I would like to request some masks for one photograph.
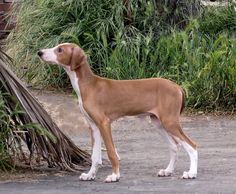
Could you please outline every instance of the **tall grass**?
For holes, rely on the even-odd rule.
[[[51,85],[57,87],[68,87],[68,79],[60,68],[52,66],[43,66],[39,61],[35,53],[41,48],[53,46],[61,42],[74,42],[82,46],[89,55],[91,64],[98,73],[104,72],[103,68],[104,64],[102,62],[104,57],[109,56],[118,43],[119,38],[125,38],[128,42],[129,40],[132,48],[132,42],[136,40],[138,36],[146,36],[151,30],[155,37],[174,24],[178,25],[182,28],[188,22],[188,16],[195,15],[200,11],[199,0],[178,1],[178,5],[175,9],[175,4],[170,4],[167,2],[175,2],[160,0],[157,5],[156,1],[136,0],[129,0],[132,13],[132,21],[129,25],[125,25],[125,17],[124,12],[127,8],[122,4],[122,0],[100,0],[96,1],[90,0],[71,0],[67,1],[61,0],[38,0],[34,1],[28,0],[24,0],[13,9],[13,15],[17,15],[17,27],[13,33],[9,36],[9,46],[11,55],[16,59],[21,62],[22,66],[16,65],[16,69],[19,75],[23,76],[29,82],[39,83],[46,86]]]
[[[235,9],[236,7],[236,3],[232,3],[228,5],[230,6],[223,7],[219,7],[218,6],[217,11],[215,7],[209,7],[206,11],[204,15],[200,24],[200,29],[203,33],[211,35],[211,36],[217,34],[224,32],[231,34],[235,34],[236,30],[236,13]]]
[[[175,81],[184,87],[187,93],[188,99],[188,106],[196,108],[201,108],[205,110],[215,110],[219,108],[234,110],[236,105],[236,37],[230,37],[226,34],[220,34],[213,37],[199,33],[199,23],[194,19],[185,31],[181,31],[173,30],[171,34],[165,36],[161,36],[157,41],[151,32],[148,36],[137,36],[131,39],[118,37],[117,46],[112,50],[110,55],[104,54],[100,63],[104,64],[102,70],[103,75],[117,79],[129,79],[149,77],[163,77]]]
[[[173,32],[169,37],[162,37],[157,46],[158,48],[156,54],[160,60],[158,65],[161,70],[161,74],[165,77],[176,81],[184,87],[188,95],[188,106],[196,108],[201,108],[207,110],[215,110],[219,108],[223,108],[231,110],[235,110],[236,102],[236,58],[235,51],[236,39],[231,37],[230,39],[227,34],[220,34],[215,37],[205,36],[206,35],[199,36],[197,29],[189,29],[183,32]]]
[[[1,83],[0,90],[1,88],[0,95],[0,129],[1,127],[0,134],[0,170],[4,170],[4,171],[8,170],[13,169],[16,162],[24,159],[25,155],[22,151],[22,146],[25,145],[21,140],[25,140],[25,131],[23,129],[27,126],[23,124],[22,119],[24,114],[25,114],[18,102],[14,106],[13,104],[17,101],[10,94],[6,92],[4,87]],[[32,124],[28,124],[28,128],[35,128],[36,131],[36,127]]]
[[[142,0],[130,1],[132,20],[128,25],[125,23],[124,6],[120,0],[102,0],[96,1],[88,0],[75,1],[77,0],[64,1],[40,0],[32,2],[28,0],[23,0],[21,6],[18,17],[18,28],[9,36],[9,44],[12,48],[11,52],[17,60],[22,62],[27,69],[17,66],[18,73],[25,74],[26,81],[66,88],[70,85],[63,70],[54,66],[42,65],[36,55],[38,49],[52,46],[65,41],[77,43],[87,52],[91,67],[100,75],[116,79],[134,79],[148,77],[164,77],[175,81],[184,87],[188,96],[188,106],[205,110],[222,109],[234,110],[236,105],[235,79],[236,75],[235,68],[235,35],[233,34],[236,24],[234,17],[236,13],[232,6],[211,10],[205,10],[204,15],[198,19],[193,18],[201,13],[201,7],[198,0],[178,1],[150,1]]]
[[[0,96],[0,125],[1,129],[0,136],[0,169],[5,169],[5,170],[11,167],[11,165],[9,165],[10,161],[10,156],[8,151],[7,141],[5,141],[9,138],[10,134],[10,129],[9,127],[10,123],[9,119],[9,115],[7,112],[7,110],[3,99],[4,93],[3,95],[1,91]]]

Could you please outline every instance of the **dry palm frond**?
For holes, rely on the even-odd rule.
[[[35,98],[27,89],[24,85],[8,67],[7,65],[11,62],[10,58],[2,51],[0,49],[0,85],[2,93],[7,93],[10,95],[10,99],[9,96],[6,101],[7,108],[9,111],[14,111],[18,103],[24,112],[24,113],[14,117],[12,122],[20,124],[21,128],[20,130],[24,132],[20,137],[27,143],[29,150],[32,155],[35,150],[47,161],[49,166],[60,166],[64,170],[74,171],[77,170],[82,170],[84,166],[90,164],[90,157],[88,153],[78,148],[66,135],[62,133],[58,127],[52,120],[48,113],[44,110],[40,104]],[[14,129],[11,129],[15,135]]]

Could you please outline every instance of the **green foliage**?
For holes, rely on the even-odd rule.
[[[156,41],[151,32],[148,36],[137,36],[131,39],[123,39],[119,40],[109,56],[104,54],[101,63],[104,64],[102,74],[116,79],[129,79],[149,77],[162,77],[170,79],[178,83],[183,86],[187,93],[188,99],[188,106],[196,108],[201,108],[205,110],[211,110],[221,108],[234,110],[236,105],[236,47],[236,38],[230,37],[226,34],[220,34],[213,37],[201,34],[198,28],[199,26],[197,21],[193,20],[185,31],[179,31],[173,30],[171,34],[161,37]]]
[[[20,139],[25,140],[24,134],[25,135],[29,129],[33,129],[31,132],[33,137],[38,134],[43,135],[55,141],[55,137],[49,132],[43,128],[38,124],[30,123],[24,124],[24,116],[25,112],[23,111],[21,106],[17,102],[17,100],[7,93],[3,93],[4,89],[5,90],[3,86],[1,86],[0,91],[0,148],[0,170],[8,170],[14,168],[14,162],[13,158],[17,158],[22,155],[21,151],[22,143]]]
[[[7,170],[12,169],[14,164],[12,160],[12,157],[16,156],[17,154],[21,154],[19,149],[20,143],[20,135],[16,133],[20,127],[24,126],[22,122],[21,121],[21,117],[24,113],[18,103],[15,104],[13,110],[12,108],[13,104],[16,100],[10,95],[8,93],[4,93],[4,89],[2,85],[0,88],[0,130],[0,170]]]
[[[64,71],[56,66],[42,65],[35,53],[41,48],[50,47],[62,42],[73,42],[79,44],[86,52],[93,69],[100,75],[116,79],[134,79],[148,77],[164,77],[177,82],[185,88],[188,98],[188,106],[208,110],[223,108],[234,110],[236,105],[236,97],[235,80],[236,76],[235,61],[235,38],[234,34],[236,13],[233,6],[222,8],[206,9],[200,21],[192,18],[200,13],[200,6],[198,0],[178,1],[176,7],[169,1],[156,1],[136,0],[131,1],[132,19],[129,25],[125,25],[125,10],[127,11],[121,0],[101,0],[97,1],[87,0],[78,1],[74,0],[66,1],[38,0],[33,2],[29,0],[23,0],[21,6],[18,19],[19,28],[15,29],[17,33],[12,33],[9,39],[9,44],[17,60],[27,64],[28,71],[16,66],[21,75],[25,74],[27,81],[67,88],[69,84]]]
[[[218,33],[226,32],[231,34],[235,34],[236,30],[236,12],[234,6],[236,6],[232,3],[231,5],[227,6],[220,7],[216,9],[215,7],[210,7],[206,10],[204,15],[200,24],[200,29],[203,33],[211,35],[220,34]]]
[[[50,85],[56,87],[69,87],[68,79],[64,72],[60,68],[41,64],[36,54],[39,49],[52,46],[65,41],[77,43],[83,47],[89,55],[91,64],[99,74],[103,73],[104,59],[111,55],[114,49],[124,40],[131,48],[133,40],[139,41],[137,38],[148,35],[151,30],[155,37],[176,23],[181,29],[187,22],[189,16],[196,15],[200,10],[199,0],[188,0],[186,1],[180,0],[177,7],[170,1],[162,0],[156,3],[156,1],[138,0],[130,0],[130,5],[132,12],[132,21],[130,25],[125,25],[125,13],[126,7],[122,4],[123,0],[101,0],[97,1],[91,0],[70,0],[66,1],[62,0],[38,0],[34,1],[28,0],[23,0],[20,4],[16,4],[13,15],[17,14],[17,29],[9,37],[9,48],[12,57],[18,61],[15,65],[18,75],[25,77],[26,81],[42,84],[46,86]],[[22,65],[19,67],[19,60]],[[138,42],[133,47],[137,47]]]
[[[194,29],[187,29],[186,31],[180,32],[173,32],[170,36],[162,37],[157,45],[158,51],[155,55],[159,57],[160,61],[158,65],[162,75],[165,77],[176,81],[184,87],[188,95],[188,106],[196,108],[201,108],[205,110],[211,110],[219,108],[225,108],[230,110],[234,110],[236,105],[236,56],[235,54],[236,50],[235,46],[236,42],[236,38],[230,38],[225,34],[220,34],[213,38],[205,35],[199,36],[199,32]]]
[[[10,123],[9,119],[9,115],[6,108],[5,103],[3,99],[4,93],[3,95],[0,91],[0,130],[1,128],[0,135],[0,169],[4,169],[5,170],[9,168],[10,168],[9,161],[10,161],[10,157],[8,151],[7,153],[8,146],[7,148],[7,143],[6,141],[10,135],[10,129],[9,127]]]

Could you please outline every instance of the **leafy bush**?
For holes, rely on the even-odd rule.
[[[171,34],[165,36],[161,36],[157,42],[151,33],[147,36],[138,36],[134,39],[121,39],[108,57],[105,52],[101,62],[104,65],[102,74],[117,79],[128,79],[148,77],[163,77],[175,81],[184,87],[187,93],[188,99],[188,106],[196,108],[201,108],[207,110],[211,110],[219,108],[224,108],[234,110],[236,103],[236,47],[236,38],[230,37],[226,34],[222,34],[211,37],[206,35],[200,34],[197,21],[194,19],[185,31],[178,31],[174,30]]]
[[[175,10],[169,1],[159,1],[157,5],[154,1],[147,1],[143,0],[131,1],[132,19],[129,25],[125,25],[124,12],[126,8],[120,0],[79,1],[45,0],[32,2],[28,0],[23,0],[21,6],[18,22],[19,26],[8,40],[16,59],[26,64],[28,69],[26,73],[21,68],[17,67],[21,74],[25,74],[28,81],[33,81],[47,85],[52,85],[68,87],[68,79],[63,70],[54,66],[42,65],[35,54],[38,49],[52,46],[65,41],[77,43],[85,50],[89,57],[90,63],[96,72],[103,76],[118,79],[132,79],[148,77],[164,77],[175,81],[184,87],[188,96],[188,106],[208,110],[223,108],[234,110],[236,105],[235,101],[236,97],[235,80],[236,76],[235,63],[235,37],[232,32],[235,28],[233,16],[235,12],[233,7],[220,8],[214,11],[214,18],[212,10],[206,10],[201,20],[190,19],[193,21],[188,24],[189,19],[200,13],[199,1],[179,1]],[[215,19],[217,14],[222,12],[225,14],[220,14],[214,25],[210,21]],[[226,26],[222,28],[220,24],[226,24],[231,27],[225,30]]]
[[[23,141],[21,143],[21,139],[25,139],[25,133],[21,131],[24,127],[23,115],[25,114],[21,107],[14,97],[7,93],[3,85],[1,83],[0,85],[0,139],[0,170],[8,170],[13,168],[15,164],[13,163],[17,162],[13,159],[23,159],[24,155],[21,148]],[[34,128],[34,124],[28,124],[28,127],[33,128]]]
[[[5,169],[10,168],[9,161],[10,161],[10,157],[8,152],[7,149],[8,149],[6,140],[7,140],[10,135],[10,130],[9,126],[10,122],[9,119],[9,115],[7,112],[7,111],[4,100],[3,99],[4,94],[0,93],[0,126],[1,130],[0,135],[0,169]]]
[[[11,56],[22,64],[19,68],[19,63],[15,64],[18,75],[24,76],[27,81],[42,84],[46,86],[50,85],[58,87],[68,87],[68,79],[63,70],[54,66],[42,65],[36,55],[37,51],[41,48],[49,47],[65,41],[77,43],[83,47],[90,57],[90,63],[99,74],[105,73],[103,69],[105,57],[106,59],[121,41],[129,42],[131,48],[132,42],[138,41],[138,37],[148,36],[150,32],[156,37],[166,29],[175,24],[182,28],[187,24],[188,16],[197,15],[200,10],[199,0],[175,1],[169,1],[163,0],[159,1],[135,0],[129,0],[132,13],[132,21],[129,25],[125,25],[125,15],[126,6],[122,5],[122,0],[101,0],[97,1],[91,0],[70,0],[66,1],[62,0],[22,0],[20,4],[16,4],[13,14],[17,14],[17,27],[13,33],[9,36],[9,45]],[[129,56],[125,55],[128,61]],[[134,46],[136,48],[138,43]]]
[[[236,30],[236,18],[235,3],[234,5],[233,3],[228,6],[217,7],[217,11],[215,7],[211,7],[207,8],[200,24],[200,29],[202,32],[203,33],[211,35],[220,34],[218,33],[226,32],[231,34],[235,34]]]
[[[155,56],[159,57],[158,69],[160,69],[162,76],[176,81],[184,87],[188,95],[188,103],[190,107],[200,108],[207,110],[211,110],[219,108],[219,107],[234,110],[236,105],[236,47],[235,49],[236,42],[236,38],[230,38],[225,34],[221,34],[214,37],[204,36],[206,35],[199,36],[197,29],[187,29],[186,31],[180,32],[173,32],[170,36],[162,37],[157,44],[157,50]]]

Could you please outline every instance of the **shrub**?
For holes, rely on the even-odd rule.
[[[13,33],[9,36],[9,46],[11,55],[21,63],[19,67],[19,63],[15,64],[18,75],[23,76],[28,82],[59,87],[68,87],[68,79],[63,70],[54,66],[45,66],[40,63],[36,53],[40,48],[49,47],[65,41],[77,43],[83,47],[89,55],[91,64],[99,74],[104,73],[103,66],[107,65],[103,63],[105,58],[111,54],[118,44],[124,40],[132,48],[132,42],[138,41],[138,37],[149,36],[150,30],[156,37],[166,29],[176,24],[182,29],[186,24],[190,15],[197,15],[200,10],[199,0],[175,1],[170,1],[162,0],[155,4],[156,1],[136,0],[129,1],[132,12],[132,21],[129,25],[125,25],[125,10],[128,8],[122,4],[122,0],[101,0],[97,1],[91,0],[71,0],[67,1],[61,0],[39,0],[35,1],[27,0],[23,0],[20,4],[16,4],[13,14],[17,14],[17,27]],[[138,47],[137,42],[133,47]]]
[[[7,141],[5,141],[9,138],[10,134],[10,130],[9,127],[10,123],[9,118],[9,113],[7,113],[7,111],[5,103],[3,99],[4,93],[3,95],[1,91],[0,96],[0,126],[1,130],[0,135],[0,169],[7,169],[11,167],[11,165],[9,165],[10,161],[10,157],[8,152],[7,149],[8,149],[7,145]]]
[[[236,30],[236,16],[235,5],[233,4],[228,5],[230,6],[226,6],[218,7],[217,9],[214,7],[209,7],[205,12],[203,15],[203,16],[202,20],[200,24],[200,28],[201,32],[207,34],[212,35],[219,34],[223,32],[226,32],[231,34],[235,34]]]
[[[125,20],[124,10],[128,9],[120,0],[78,1],[73,0],[67,1],[58,0],[54,1],[50,0],[37,1],[29,3],[29,0],[23,0],[21,6],[18,21],[19,26],[9,38],[9,45],[13,46],[11,54],[15,53],[15,58],[23,64],[28,64],[26,73],[18,65],[17,70],[26,76],[27,81],[40,83],[44,85],[52,85],[66,88],[69,83],[64,71],[56,66],[42,65],[35,54],[38,49],[52,46],[65,41],[77,43],[85,50],[88,55],[90,63],[95,71],[102,76],[118,79],[132,79],[148,77],[164,77],[177,82],[185,88],[188,96],[188,105],[192,107],[210,110],[220,108],[234,110],[235,106],[235,36],[231,32],[235,29],[234,20],[235,11],[233,7],[220,8],[215,10],[214,15],[212,10],[206,10],[202,18],[197,20],[191,18],[200,13],[199,1],[171,1],[178,2],[175,7],[168,1],[159,1],[158,5],[153,1],[140,0],[131,2],[132,20],[126,25]],[[213,15],[216,19],[215,27],[211,22]],[[230,26],[227,31],[225,25],[222,29],[221,24],[226,24]],[[220,17],[215,17],[220,12]]]
[[[230,38],[225,34],[221,34],[214,37],[211,37],[203,35],[200,36],[198,31],[192,29],[189,31],[177,32],[173,32],[170,36],[162,37],[157,44],[157,50],[155,56],[159,56],[159,61],[158,68],[163,76],[176,81],[184,87],[188,95],[188,106],[196,108],[201,108],[205,110],[215,110],[221,107],[222,108],[230,110],[234,110],[236,105],[236,56],[235,54],[236,50],[235,46],[236,42],[236,38]]]
[[[104,64],[102,74],[117,79],[127,79],[150,77],[163,77],[175,81],[184,87],[187,93],[188,99],[188,106],[196,108],[200,108],[206,110],[215,110],[219,108],[234,110],[236,105],[236,60],[235,49],[236,38],[230,37],[226,34],[220,34],[212,37],[199,33],[199,23],[194,19],[185,31],[181,31],[173,30],[171,34],[162,36],[156,41],[152,34],[145,36],[140,35],[132,39],[122,39],[118,41],[116,47],[111,51],[111,55],[107,55],[104,51],[104,57],[101,57],[101,64]]]

